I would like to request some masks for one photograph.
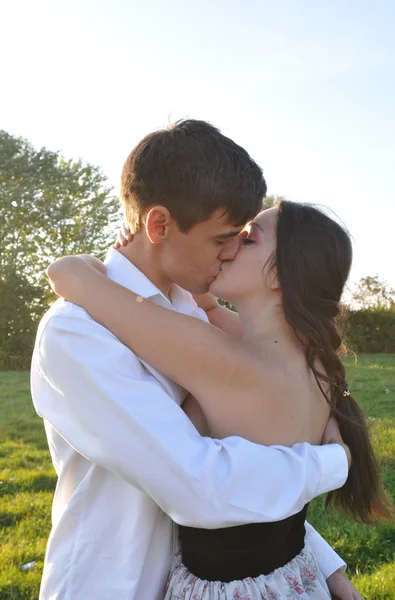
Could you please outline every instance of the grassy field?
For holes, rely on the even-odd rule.
[[[29,378],[27,373],[0,373],[0,600],[37,600],[46,542],[50,527],[50,516],[52,495],[56,480],[48,452],[42,423],[33,410],[29,393]],[[374,528],[358,525],[335,513],[327,514],[323,509],[323,500],[319,499],[312,504],[310,519],[315,526],[348,563],[350,575],[362,594],[369,600],[395,600],[395,525],[380,525]],[[356,366],[352,360],[348,360],[348,380],[355,396],[369,416],[376,449],[380,457],[387,489],[395,501],[395,355],[361,355]],[[25,572],[21,566],[36,560],[36,565]]]

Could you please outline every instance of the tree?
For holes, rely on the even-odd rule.
[[[361,278],[353,291],[351,292],[353,303],[357,308],[364,310],[395,310],[395,290],[391,288],[387,282],[379,279],[378,275],[374,276],[369,276]]]
[[[37,302],[37,298],[40,293],[40,289],[28,283],[25,278],[10,272],[0,278],[0,368],[17,369],[26,368],[30,363],[33,340],[36,331],[37,317],[30,308]]]
[[[43,148],[38,150],[22,138],[13,137],[4,131],[0,131],[0,221],[1,225],[0,246],[0,299],[2,364],[7,365],[5,357],[11,348],[26,346],[26,335],[32,342],[37,321],[54,297],[45,277],[45,269],[52,260],[65,254],[90,253],[101,256],[114,238],[114,226],[120,216],[119,203],[99,168],[80,161],[66,160],[58,153]]]
[[[277,201],[284,199],[284,197],[280,195],[270,195],[265,197],[262,204],[262,210],[265,210],[274,206]]]

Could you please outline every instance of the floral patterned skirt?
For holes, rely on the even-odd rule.
[[[208,581],[200,579],[189,572],[182,562],[180,553],[175,558],[169,576],[165,592],[165,600],[287,600],[329,600],[331,596],[325,580],[319,568],[310,546],[306,540],[305,546],[301,553],[284,566],[267,575],[224,583],[216,581]]]

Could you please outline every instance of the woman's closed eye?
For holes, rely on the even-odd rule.
[[[256,241],[251,239],[251,238],[245,237],[247,238],[242,238],[242,244],[246,245],[250,244],[254,244],[255,242]]]

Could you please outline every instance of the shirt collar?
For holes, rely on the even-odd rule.
[[[176,284],[172,284],[171,289],[171,303],[161,291],[147,278],[145,274],[141,271],[129,260],[114,248],[110,247],[107,253],[104,263],[106,267],[108,277],[115,282],[147,299],[149,298],[160,304],[185,314],[190,314],[198,307],[191,294]]]

